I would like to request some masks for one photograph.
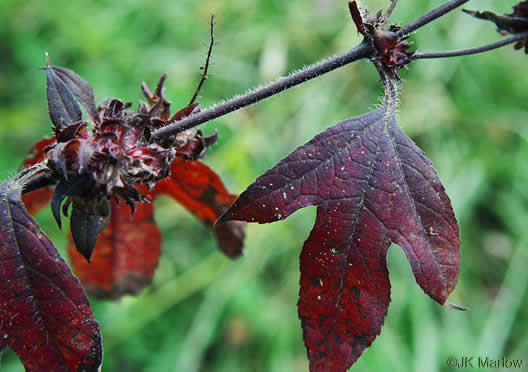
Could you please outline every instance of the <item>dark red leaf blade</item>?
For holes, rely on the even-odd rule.
[[[199,161],[178,158],[172,163],[170,176],[160,181],[153,190],[153,195],[165,194],[175,199],[207,226],[213,228],[216,221],[227,209],[237,197],[229,193],[216,173]],[[235,258],[243,255],[243,244],[245,236],[245,223],[238,221],[231,221],[215,228],[215,235],[220,249],[229,257]]]
[[[48,106],[50,118],[54,125],[55,131],[59,132],[66,127],[73,123],[80,121],[82,118],[82,112],[70,88],[64,81],[59,78],[50,64],[48,58],[46,67],[47,81],[47,94]]]
[[[300,208],[311,205],[318,205],[316,223],[301,253],[301,283],[299,310],[312,371],[345,371],[372,342],[381,329],[390,299],[390,286],[386,264],[386,253],[391,241],[400,245],[407,255],[417,282],[427,294],[444,305],[458,278],[460,253],[458,227],[449,199],[431,163],[420,149],[397,126],[392,105],[386,104],[378,110],[343,122],[327,130],[296,150],[255,181],[220,219],[219,223],[231,220],[265,223],[283,219]]]
[[[102,347],[99,327],[93,316],[88,300],[78,282],[49,239],[45,236],[25,209],[20,198],[22,186],[18,181],[11,181],[0,185],[0,260],[0,281],[5,284],[0,287],[0,332],[4,343],[18,354],[27,371],[98,371],[102,361]]]
[[[380,332],[390,301],[390,285],[386,261],[387,250],[391,242],[385,238],[383,225],[373,216],[366,213],[362,214],[356,224],[352,225],[339,213],[318,206],[316,223],[303,248],[300,259],[301,275],[298,309],[312,371],[344,371],[354,363]],[[348,206],[354,208],[352,204]]]
[[[153,219],[153,206],[148,203],[137,203],[135,212],[132,216],[130,207],[122,203],[118,204],[112,200],[111,205],[110,225],[99,235],[90,263],[77,250],[71,235],[68,250],[74,271],[81,281],[82,285],[89,294],[99,298],[118,298],[126,294],[137,294],[152,282],[153,276],[158,263],[161,252],[161,234]]]

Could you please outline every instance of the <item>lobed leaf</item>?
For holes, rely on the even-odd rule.
[[[417,282],[426,293],[443,305],[456,284],[460,263],[458,226],[448,197],[429,159],[397,126],[394,111],[394,99],[388,97],[384,106],[373,112],[347,120],[327,130],[296,150],[256,180],[220,219],[219,223],[232,220],[266,223],[284,219],[300,208],[312,205],[318,206],[315,225],[304,245],[300,259],[300,293],[298,308],[310,361],[310,371],[344,371],[352,365],[380,332],[390,300],[390,285],[386,263],[386,254],[391,241],[403,247]]]
[[[192,213],[207,226],[214,227],[215,222],[227,209],[237,197],[229,193],[216,173],[199,161],[178,158],[172,163],[170,176],[157,184],[153,191],[153,195],[165,194],[170,196],[176,200]],[[245,223],[237,221],[232,221],[215,227],[215,235],[220,249],[229,257],[235,258],[243,255],[243,243],[245,235]]]
[[[22,189],[21,183],[13,180],[0,185],[0,275],[0,281],[5,284],[0,288],[0,334],[2,338],[1,348],[8,346],[18,354],[27,371],[98,371],[102,361],[102,348],[99,326],[95,320],[88,301],[79,283],[55,248],[25,209],[20,198]]]

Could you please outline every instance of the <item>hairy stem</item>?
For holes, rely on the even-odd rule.
[[[418,29],[440,17],[450,12],[460,6],[469,1],[470,0],[451,0],[438,8],[430,12],[410,23],[400,29],[396,34],[400,37],[404,36]]]
[[[157,141],[167,137],[189,129],[232,112],[248,106],[282,92],[288,89],[341,67],[364,58],[370,58],[376,54],[375,48],[369,40],[364,40],[361,44],[345,53],[337,56],[332,57],[321,62],[303,69],[266,86],[212,107],[206,110],[159,129],[153,132],[151,137],[153,141]],[[470,0],[452,0],[412,22],[400,29],[397,34],[400,38],[432,21],[446,14]],[[389,14],[397,4],[397,0],[393,0]],[[349,7],[353,2],[349,2]]]
[[[288,76],[266,86],[265,87],[235,98],[194,115],[175,123],[162,128],[152,133],[152,138],[154,141],[189,129],[211,120],[222,116],[270,97],[290,88],[317,77],[353,62],[361,59],[370,57],[372,53],[372,47],[368,42],[364,41],[359,45],[343,54],[332,57]]]
[[[22,193],[28,193],[36,190],[41,188],[51,186],[56,184],[58,180],[52,173],[52,172],[47,166],[45,162],[40,162],[28,168],[23,169],[17,174],[16,179],[22,186]]]
[[[509,38],[490,44],[480,47],[473,48],[453,51],[443,52],[419,53],[414,54],[411,58],[414,59],[422,59],[443,58],[463,56],[477,54],[485,52],[499,48],[519,41],[524,39],[528,39],[528,32],[524,32],[526,33],[521,33]]]

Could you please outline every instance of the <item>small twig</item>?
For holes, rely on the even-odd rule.
[[[264,87],[228,101],[174,123],[166,126],[152,133],[152,140],[157,140],[189,129],[194,127],[265,99],[295,86],[353,62],[365,58],[369,58],[372,53],[372,48],[370,44],[364,41],[356,47],[343,54],[329,58],[317,64],[308,67],[287,77],[281,79]]]
[[[163,93],[163,86],[167,78],[168,74],[166,72],[161,76],[155,91],[155,96],[159,98],[162,97]]]
[[[202,77],[193,96],[188,105],[192,105],[196,100],[201,89],[204,83],[208,78],[208,70],[213,47],[214,43],[214,24],[215,14],[212,14],[210,21],[210,42],[209,46],[205,65],[201,67],[203,71]]]
[[[442,52],[420,53],[416,53],[410,58],[415,59],[424,59],[443,58],[463,56],[477,54],[485,52],[502,47],[506,45],[511,44],[524,39],[528,39],[528,32],[524,32],[526,33],[521,33],[514,36],[485,46],[467,49],[454,51]]]
[[[391,0],[391,4],[386,13],[384,17],[384,19],[382,25],[381,25],[382,27],[386,25],[386,24],[389,20],[398,2],[398,0]]]
[[[400,37],[404,36],[416,30],[440,17],[450,12],[470,0],[451,0],[438,8],[430,12],[410,23],[405,26],[398,31],[397,34]]]

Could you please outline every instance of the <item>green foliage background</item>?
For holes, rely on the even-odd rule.
[[[403,76],[399,124],[422,147],[434,163],[453,202],[461,228],[463,258],[460,279],[450,301],[472,308],[467,312],[450,311],[431,301],[417,286],[401,249],[393,245],[388,254],[393,299],[382,333],[352,369],[358,371],[448,371],[447,357],[524,358],[524,367],[528,369],[528,244],[528,149],[526,56],[509,47],[483,55],[447,60],[415,62]],[[349,17],[345,0],[279,0],[81,1],[1,0],[0,7],[0,176],[4,179],[15,173],[33,143],[51,132],[45,97],[44,51],[49,52],[53,64],[75,70],[93,85],[98,100],[115,97],[137,102],[142,80],[154,86],[161,73],[169,71],[166,93],[176,109],[187,103],[197,84],[209,40],[208,20],[213,11],[217,17],[213,67],[199,101],[206,107],[353,46],[361,41]],[[226,371],[306,372],[308,367],[296,305],[298,293],[298,255],[313,224],[316,209],[308,207],[285,220],[271,225],[249,225],[246,256],[233,263],[217,252],[212,234],[173,201],[164,198],[156,203],[156,217],[164,233],[164,251],[153,286],[137,297],[126,297],[116,302],[91,300],[103,332],[105,355],[103,371]],[[331,73],[265,102],[206,124],[203,131],[219,130],[220,142],[211,149],[205,162],[215,168],[232,191],[239,192],[288,153],[330,125],[373,108],[383,94],[374,67],[364,61]],[[476,46],[499,39],[493,25],[474,20],[458,11],[420,31],[413,39],[421,51],[442,50]],[[392,20],[402,24],[443,3],[439,0],[401,1]],[[37,218],[60,250],[65,248],[65,238],[52,221],[49,209],[43,210]],[[472,1],[467,6],[507,13],[515,1]],[[2,356],[1,371],[23,371],[16,355],[7,350]],[[364,0],[361,4],[375,11],[388,5],[388,1]]]

